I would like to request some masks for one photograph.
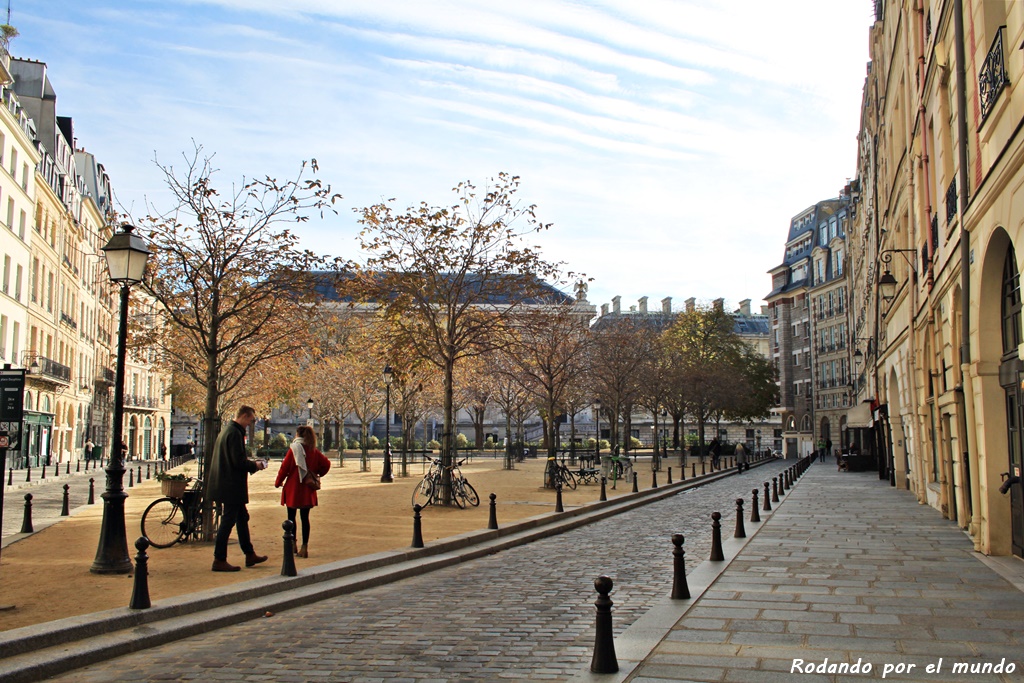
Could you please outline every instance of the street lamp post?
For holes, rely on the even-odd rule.
[[[383,371],[383,378],[386,390],[385,423],[385,440],[383,460],[382,474],[380,479],[381,483],[393,483],[390,441],[390,390],[393,379],[393,372],[390,365],[386,365]]]
[[[307,426],[313,426],[314,422],[313,417],[313,409],[315,404],[313,399],[309,398],[307,401],[308,416],[307,421]]]
[[[128,550],[123,503],[127,497],[123,487],[124,459],[125,455],[121,448],[123,437],[123,415],[128,312],[131,285],[141,282],[150,253],[144,240],[133,233],[134,225],[122,224],[120,232],[115,233],[103,248],[111,281],[120,284],[120,312],[115,376],[112,435],[110,453],[106,470],[106,488],[101,497],[104,501],[100,535],[97,553],[90,571],[98,574],[129,573],[133,566]]]

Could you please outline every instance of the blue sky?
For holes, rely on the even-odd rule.
[[[484,0],[13,0],[11,22],[22,33],[11,45],[13,55],[47,62],[60,114],[74,117],[78,145],[94,153],[109,173],[121,204],[141,216],[147,199],[160,208],[168,205],[153,158],[174,164],[195,140],[215,154],[223,185],[253,175],[291,176],[304,158],[317,157],[321,177],[345,196],[341,216],[300,226],[305,246],[336,255],[355,257],[355,209],[394,196],[400,205],[451,203],[450,189],[461,180],[481,182],[503,170],[523,177],[521,196],[554,228],[537,239],[547,257],[594,278],[589,299],[599,305],[619,293],[625,305],[646,294],[654,302],[671,295],[679,306],[686,297],[760,300],[771,287],[766,271],[781,261],[790,218],[818,200],[834,197],[855,170],[857,129],[873,4],[865,0],[519,0],[501,3]]]

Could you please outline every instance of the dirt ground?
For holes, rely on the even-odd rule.
[[[133,579],[124,575],[98,575],[88,572],[97,550],[102,510],[101,500],[96,505],[74,511],[72,516],[4,549],[0,566],[0,604],[14,604],[13,610],[0,611],[0,631],[128,605]],[[331,472],[323,478],[318,507],[312,510],[308,559],[295,558],[299,569],[387,550],[410,547],[412,535],[411,494],[425,470],[420,463],[409,467],[409,478],[396,478],[394,484],[380,484],[380,460],[371,461],[371,472],[359,472],[358,460],[348,457],[342,469],[333,453]],[[170,597],[280,573],[283,541],[281,524],[287,516],[280,502],[280,491],[273,487],[279,462],[272,462],[267,470],[249,477],[251,532],[256,551],[270,556],[269,562],[234,573],[212,573],[213,543],[187,543],[149,551],[149,588],[153,603]],[[495,492],[499,525],[554,510],[555,492],[542,487],[544,459],[529,459],[510,472],[502,469],[502,460],[485,456],[461,468],[481,497],[480,507],[467,509],[428,507],[423,511],[422,530],[425,542],[487,527],[490,494]],[[129,490],[126,506],[126,521],[130,556],[135,557],[134,541],[141,535],[140,518],[149,503],[161,496],[159,483],[149,479]],[[574,491],[563,491],[564,506],[575,506],[599,500],[599,485],[581,485]],[[244,565],[244,557],[233,534],[229,551],[229,563]],[[632,490],[620,482],[617,491],[608,490],[609,498]],[[174,469],[195,475],[195,462]]]

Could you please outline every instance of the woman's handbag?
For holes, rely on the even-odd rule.
[[[321,486],[320,476],[314,472],[307,470],[306,476],[302,479],[302,483],[315,491],[320,490]]]

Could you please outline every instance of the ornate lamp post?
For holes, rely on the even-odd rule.
[[[313,399],[309,398],[306,403],[308,411],[308,415],[307,424],[309,426],[313,426],[313,415],[312,411],[315,404]]]
[[[150,252],[144,240],[133,233],[134,225],[122,224],[120,232],[115,233],[103,248],[111,281],[120,284],[120,312],[115,376],[112,435],[106,478],[106,489],[101,496],[104,502],[99,544],[96,556],[90,571],[97,574],[118,573],[129,573],[133,566],[128,549],[124,513],[124,501],[128,497],[123,488],[124,462],[125,455],[121,447],[123,436],[123,414],[127,333],[130,286],[141,282]]]
[[[382,474],[380,479],[381,483],[389,483],[393,482],[390,440],[390,389],[393,379],[393,372],[390,365],[386,365],[383,371],[383,378],[386,390],[385,425],[385,440],[383,460]]]

